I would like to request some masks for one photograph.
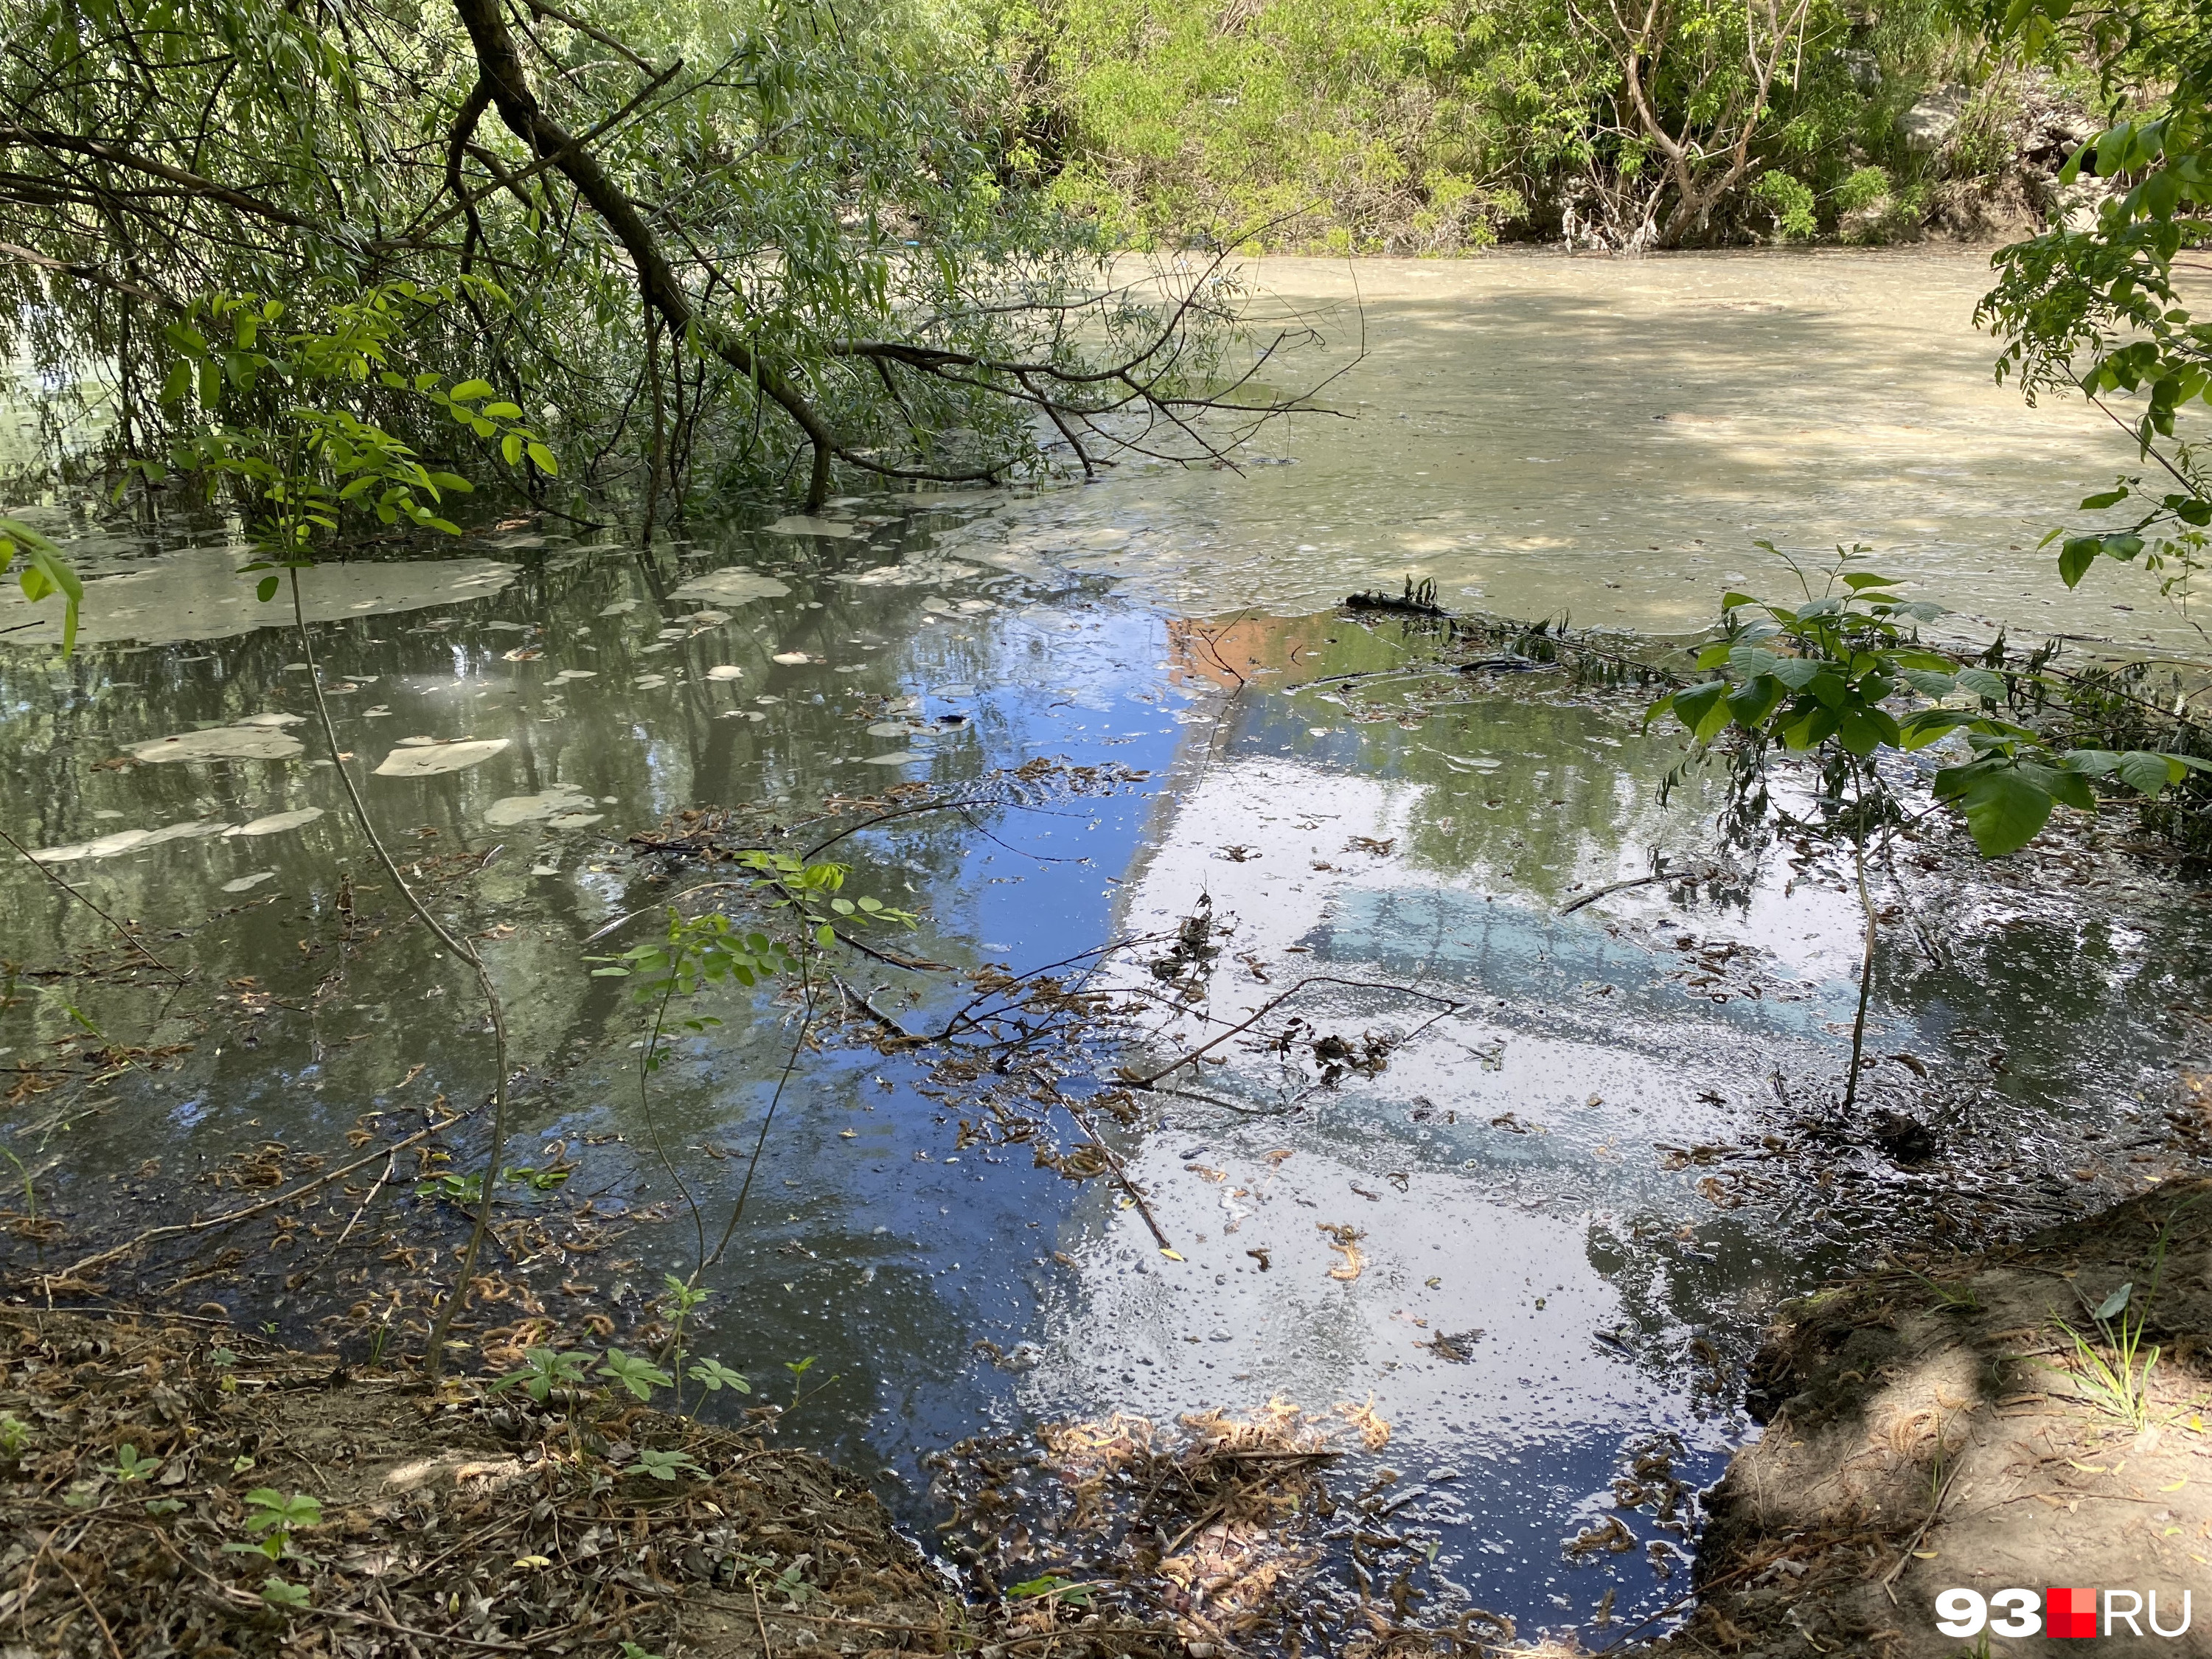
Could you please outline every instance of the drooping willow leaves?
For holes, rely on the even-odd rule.
[[[733,6],[600,0],[570,11],[535,0],[398,0],[283,6],[259,0],[55,0],[33,6],[0,46],[0,344],[99,418],[51,423],[46,462],[86,471],[160,453],[193,428],[170,331],[217,295],[245,295],[323,310],[398,283],[458,294],[462,303],[420,318],[395,370],[484,377],[511,393],[568,477],[584,487],[643,489],[647,468],[679,505],[694,491],[799,480],[818,501],[836,474],[986,481],[1038,463],[1040,435],[1087,468],[1125,446],[1206,459],[1283,400],[1247,395],[1228,365],[1237,295],[1212,269],[1119,283],[1079,225],[1001,179],[999,137],[905,0],[760,0]],[[544,473],[469,427],[448,428],[409,398],[360,411],[446,469],[542,492]],[[210,374],[252,348],[218,341]]]

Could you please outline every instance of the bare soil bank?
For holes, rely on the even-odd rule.
[[[1725,1654],[1792,1659],[1847,1653],[1899,1659],[1980,1652],[1981,1634],[1965,1640],[1939,1632],[1935,1601],[1942,1590],[2077,1586],[2158,1594],[2158,1622],[2172,1630],[2191,1592],[2191,1628],[2169,1639],[2120,1619],[2096,1651],[2109,1654],[2212,1655],[2212,1181],[2173,1182],[2097,1216],[1921,1274],[1907,1268],[1862,1278],[1785,1309],[1754,1369],[1753,1390],[1773,1411],[1764,1437],[1739,1454],[1714,1493],[1697,1570],[1700,1606],[1687,1626],[1651,1650],[1656,1655]],[[2043,1651],[2049,1637],[1988,1638],[1987,1653]]]

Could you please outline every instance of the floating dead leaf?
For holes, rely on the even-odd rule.
[[[1364,1402],[1357,1404],[1348,1401],[1336,1401],[1335,1410],[1360,1434],[1363,1445],[1370,1451],[1381,1449],[1388,1444],[1391,1433],[1391,1425],[1376,1413],[1372,1393]]]
[[[1330,1239],[1329,1248],[1343,1254],[1345,1260],[1342,1264],[1329,1270],[1328,1276],[1333,1279],[1348,1283],[1358,1279],[1364,1268],[1364,1259],[1357,1243],[1365,1235],[1347,1224],[1337,1224],[1317,1223],[1316,1227]]]

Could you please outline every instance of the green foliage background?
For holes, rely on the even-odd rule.
[[[1048,180],[1053,198],[1103,225],[1110,240],[1142,245],[1242,230],[1255,245],[1285,250],[1447,254],[1513,239],[1557,237],[1577,198],[1583,220],[1600,191],[1651,178],[1652,158],[1624,103],[1621,72],[1584,0],[978,0],[975,34],[998,62],[1015,131],[1008,166]],[[1996,187],[2014,150],[2008,134],[2033,94],[2068,95],[2046,76],[2027,80],[1957,27],[1939,0],[1902,0],[1871,6],[1814,0],[1802,42],[1761,120],[1752,173],[1703,240],[1890,240],[1916,233],[1931,214]],[[1683,0],[1670,9],[1671,46],[1651,74],[1662,117],[1692,124],[1717,106],[1742,66],[1743,6],[1723,0]],[[1899,118],[1929,90],[1960,83],[1974,88],[1958,131],[1932,153],[1907,144]]]

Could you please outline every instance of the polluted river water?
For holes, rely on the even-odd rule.
[[[1776,542],[1866,541],[1972,626],[2185,646],[2148,594],[2061,595],[2034,543],[2127,458],[2079,409],[2028,410],[1988,382],[1989,343],[1968,325],[1982,262],[1947,254],[1360,266],[1364,320],[1346,310],[1344,267],[1273,266],[1263,285],[1368,355],[1331,390],[1358,421],[1310,416],[1266,434],[1248,471],[1133,471],[1098,485],[844,498],[811,517],[773,508],[655,544],[530,531],[306,574],[306,605],[343,758],[399,863],[475,934],[504,994],[518,1083],[515,1165],[573,1164],[562,1196],[646,1219],[605,1255],[567,1259],[553,1278],[635,1315],[697,1250],[672,1170],[719,1228],[772,1100],[778,1115],[695,1340],[774,1399],[801,1398],[781,1432],[859,1468],[923,1539],[945,1517],[932,1480],[955,1443],[1058,1421],[1293,1404],[1340,1425],[1345,1483],[1387,1494],[1366,1523],[1334,1528],[1322,1570],[1344,1599],[1403,1583],[1446,1621],[1472,1608],[1596,1644],[1678,1602],[1694,1549],[1694,1496],[1749,1434],[1743,1370],[1772,1308],[1837,1270],[2081,1212],[2179,1160],[2163,1113],[2173,1070],[2201,1048],[2212,930],[2201,896],[2124,854],[2119,819],[1984,867],[1931,828],[1882,874],[1891,918],[1875,994],[1869,1094],[1930,1124],[1934,1156],[1825,1142],[1806,1127],[1847,1054],[1861,912],[1820,847],[1723,837],[1715,775],[1661,789],[1681,745],[1640,726],[1641,694],[1540,672],[1438,673],[1419,626],[1331,609],[1347,591],[1433,577],[1449,607],[1683,634]],[[261,1142],[336,1152],[363,1121],[416,1123],[489,1087],[490,1056],[468,978],[403,919],[349,821],[295,638],[211,532],[85,532],[86,641],[66,664],[26,629],[3,635],[7,818],[46,863],[195,975],[181,988],[125,965],[100,921],[19,859],[5,866],[7,1134],[50,1218],[88,1237],[213,1203],[207,1173]],[[653,937],[668,898],[730,872],[659,851],[707,806],[800,826],[790,849],[907,805],[938,804],[840,840],[852,885],[921,919],[838,969],[834,1019],[780,994],[704,993],[640,1104],[641,1013],[592,961]],[[937,1030],[983,985],[1069,963],[1062,975],[1148,1012],[1074,1032],[1001,1020],[988,1066],[872,1039],[872,1021]],[[361,1346],[376,1305],[244,1263],[222,1311]],[[1116,1124],[1117,1073],[1217,1042]],[[1127,1179],[1067,1180],[1034,1152],[1097,1141]],[[993,1105],[1032,1063],[1052,1082],[1037,1127]],[[18,1273],[76,1250],[15,1239]],[[427,1206],[405,1161],[380,1201]]]

